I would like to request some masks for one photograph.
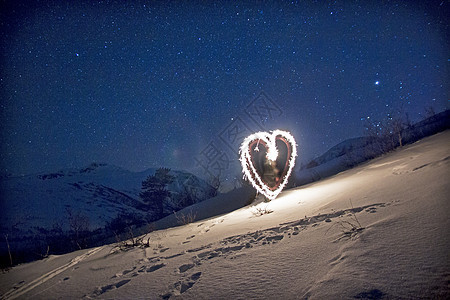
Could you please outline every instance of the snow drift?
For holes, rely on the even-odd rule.
[[[41,299],[67,298],[164,299],[390,299],[449,298],[450,262],[449,210],[450,131],[445,131],[412,144],[322,181],[284,192],[271,203],[261,203],[208,219],[178,227],[148,233],[143,239],[149,242],[122,251],[114,244],[79,251],[18,266],[0,275],[0,293],[4,299],[26,298]],[[235,193],[232,198],[246,198],[248,194]]]

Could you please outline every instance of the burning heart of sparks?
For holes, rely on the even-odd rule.
[[[289,132],[280,130],[275,130],[272,132],[257,132],[245,138],[240,148],[240,159],[243,170],[244,177],[249,180],[256,190],[271,200],[275,199],[285,186],[287,182],[295,163],[295,159],[297,155],[296,144],[293,137]]]

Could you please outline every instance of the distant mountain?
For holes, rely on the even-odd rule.
[[[46,228],[57,222],[64,223],[66,209],[70,209],[84,213],[88,216],[93,229],[103,226],[110,219],[120,213],[126,213],[147,214],[146,207],[139,199],[142,181],[148,176],[154,174],[155,168],[140,172],[132,172],[115,166],[102,163],[93,163],[88,166],[79,170],[73,169],[62,170],[57,172],[16,177],[7,177],[0,180],[1,201],[0,207],[2,222],[2,228],[11,226],[15,228],[27,230],[35,225]],[[187,172],[171,170],[171,174],[175,176],[175,180],[168,188],[175,198],[181,193],[188,191],[195,195],[196,202],[200,202],[214,195],[214,190],[206,182]]]
[[[8,233],[10,243],[22,241],[32,237],[37,239],[39,235],[46,238],[57,232],[70,232],[69,220],[71,216],[78,219],[74,222],[84,221],[83,227],[92,232],[104,227],[114,219],[123,216],[132,216],[133,220],[139,220],[144,223],[151,214],[139,197],[142,181],[154,173],[156,169],[151,169],[141,172],[132,172],[115,166],[102,163],[93,163],[87,167],[79,169],[67,169],[56,172],[15,177],[0,177],[0,214],[1,219],[0,232],[2,237]],[[172,195],[172,199],[166,203],[164,211],[168,214],[183,207],[183,203],[178,203],[187,193],[191,202],[198,203],[214,196],[216,191],[206,182],[187,172],[171,170],[171,174],[176,178],[168,187]],[[22,242],[19,247],[29,247]]]

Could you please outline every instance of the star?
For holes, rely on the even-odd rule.
[[[203,170],[183,156],[160,155],[159,147],[148,147],[159,141],[167,148],[185,147],[184,155],[195,156],[213,139],[223,143],[224,128],[237,128],[248,131],[284,128],[303,136],[302,160],[307,160],[327,151],[330,146],[361,134],[362,124],[352,121],[367,115],[370,101],[370,121],[384,119],[391,108],[410,103],[406,110],[413,121],[420,121],[426,108],[432,105],[435,112],[447,109],[446,87],[442,79],[446,73],[441,64],[450,59],[442,53],[441,28],[445,21],[440,3],[427,5],[426,12],[412,0],[395,6],[395,16],[391,15],[392,4],[382,2],[377,9],[390,16],[383,21],[387,29],[372,38],[362,39],[362,32],[371,32],[379,16],[371,13],[372,5],[363,3],[335,4],[331,6],[295,1],[282,4],[235,5],[219,0],[220,7],[201,5],[146,5],[139,8],[130,1],[119,4],[122,15],[109,10],[97,11],[97,6],[109,5],[86,1],[86,6],[69,7],[50,4],[47,8],[33,9],[33,22],[24,20],[14,8],[2,13],[2,31],[0,42],[8,46],[2,55],[2,74],[0,82],[7,86],[0,104],[0,112],[17,112],[13,115],[6,113],[5,128],[13,129],[3,132],[6,142],[0,153],[0,171],[7,169],[19,174],[37,173],[46,170],[53,171],[65,166],[83,167],[98,159],[134,170],[141,170],[150,165],[184,169],[203,176]],[[407,90],[414,86],[429,97],[415,97]],[[277,107],[264,100],[256,100],[262,90]],[[227,140],[234,152],[241,137],[236,136],[232,142]],[[422,39],[423,32],[430,32],[425,44],[410,42]],[[328,41],[330,34],[341,37],[337,43]],[[424,18],[425,12],[430,22],[415,22]],[[230,175],[240,165],[229,166]],[[10,2],[27,4],[27,0],[17,0]],[[302,32],[301,36],[291,36],[291,32]],[[74,140],[89,141],[87,146]],[[43,34],[40,28],[52,28]],[[217,14],[218,18],[201,18]]]

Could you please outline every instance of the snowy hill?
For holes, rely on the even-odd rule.
[[[344,141],[336,145],[320,156],[314,159],[304,166],[295,172],[295,185],[300,186],[306,184],[331,176],[348,169],[368,160],[386,153],[399,146],[398,138],[396,133],[391,133],[391,136],[371,136],[352,138]],[[401,130],[402,141],[403,145],[410,144],[423,138],[445,130],[450,129],[450,110],[446,110],[423,120],[415,124],[407,126]]]
[[[151,169],[141,172],[131,172],[115,166],[104,164],[94,163],[85,168],[65,170],[53,173],[4,178],[0,180],[0,189],[1,195],[0,208],[2,221],[0,230],[2,235],[8,234],[13,247],[30,249],[40,240],[44,240],[63,231],[69,231],[69,213],[84,222],[87,230],[94,231],[104,226],[119,215],[129,215],[136,219],[144,220],[148,214],[146,206],[138,199],[142,181],[148,176],[154,174],[155,169]],[[202,180],[189,173],[180,171],[171,171],[175,178],[173,183],[168,187],[174,198],[183,193],[189,193],[199,202],[209,198],[214,194],[214,189]],[[6,250],[6,244],[3,238],[0,243],[2,256]],[[32,238],[36,240],[29,245],[22,240]],[[173,211],[173,207],[167,207],[168,213]],[[36,253],[41,250],[33,249]]]
[[[105,299],[421,299],[448,299],[450,295],[450,238],[448,234],[450,205],[448,177],[450,173],[450,132],[448,130],[407,146],[324,180],[284,192],[274,201],[248,206],[232,212],[182,226],[151,232],[145,236],[140,246],[119,248],[115,243],[17,266],[0,275],[0,293],[3,299],[27,298],[38,299],[96,298]],[[249,193],[234,191],[230,202],[243,202]],[[226,209],[227,201],[221,201],[223,207],[216,210]],[[202,203],[193,206],[200,210]]]
[[[64,218],[65,207],[75,209],[87,214],[90,218],[91,224],[94,228],[101,226],[108,220],[119,212],[130,212],[140,214],[145,213],[145,208],[139,197],[142,181],[148,176],[154,174],[155,169],[151,169],[141,172],[131,172],[115,166],[103,164],[94,163],[87,167],[77,170],[64,170],[53,173],[7,178],[0,181],[0,188],[2,197],[1,206],[3,224],[15,225],[15,228],[29,228],[35,226],[47,227],[52,225],[56,217]],[[175,177],[175,181],[168,187],[174,194],[183,192],[183,185],[188,185],[197,188],[196,193],[200,201],[207,199],[213,194],[213,190],[208,184],[189,173],[178,171],[170,171]],[[45,216],[51,216],[50,220]]]

